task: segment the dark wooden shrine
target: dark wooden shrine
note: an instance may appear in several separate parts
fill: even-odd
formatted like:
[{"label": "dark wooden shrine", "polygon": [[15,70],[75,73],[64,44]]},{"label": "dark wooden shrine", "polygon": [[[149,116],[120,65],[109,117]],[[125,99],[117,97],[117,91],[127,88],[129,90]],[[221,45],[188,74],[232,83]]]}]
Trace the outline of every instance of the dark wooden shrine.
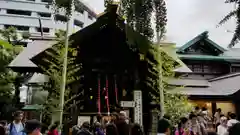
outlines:
[{"label": "dark wooden shrine", "polygon": [[[82,101],[76,106],[78,106],[74,112],[78,115],[89,114],[93,114],[95,115],[99,113],[103,114],[108,111],[106,99],[106,94],[108,90],[109,106],[111,112],[115,111],[119,106],[120,101],[129,101],[133,100],[133,90],[142,90],[143,99],[143,108],[144,114],[143,119],[144,125],[149,125],[150,115],[151,89],[145,84],[148,71],[148,65],[146,61],[141,59],[141,54],[145,54],[145,56],[151,56],[147,54],[149,46],[150,48],[150,43],[147,38],[141,35],[125,24],[123,19],[116,13],[117,9],[117,5],[111,5],[104,14],[99,17],[96,22],[70,36],[71,47],[76,48],[77,52],[75,59],[76,64],[82,65],[81,69],[74,75],[82,78],[75,82],[73,88],[77,89],[77,93],[83,93],[83,96],[79,97],[78,101]],[[48,66],[48,64],[41,60],[47,56],[46,51],[45,51],[31,59],[35,64],[40,65]],[[101,96],[101,106],[99,110],[98,97]],[[149,126],[145,126],[146,132]],[[133,115],[129,116],[133,118]]]}]

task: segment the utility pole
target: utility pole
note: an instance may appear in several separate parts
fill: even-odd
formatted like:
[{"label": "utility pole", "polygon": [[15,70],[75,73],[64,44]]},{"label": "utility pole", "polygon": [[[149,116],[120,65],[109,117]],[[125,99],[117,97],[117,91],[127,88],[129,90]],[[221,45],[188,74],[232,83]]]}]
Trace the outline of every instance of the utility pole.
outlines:
[{"label": "utility pole", "polygon": [[[70,2],[71,8],[71,13],[68,18],[66,28],[65,42],[64,55],[63,59],[64,59],[63,65],[62,76],[62,80],[60,90],[60,99],[59,110],[60,108],[59,113],[60,111],[59,116],[60,118],[59,119],[60,125],[62,129],[63,118],[64,106],[64,95],[66,86],[67,70],[68,53],[69,39],[70,33],[71,35],[74,19],[74,0],[71,0],[71,4]],[[61,134],[61,129],[60,132]]]}]

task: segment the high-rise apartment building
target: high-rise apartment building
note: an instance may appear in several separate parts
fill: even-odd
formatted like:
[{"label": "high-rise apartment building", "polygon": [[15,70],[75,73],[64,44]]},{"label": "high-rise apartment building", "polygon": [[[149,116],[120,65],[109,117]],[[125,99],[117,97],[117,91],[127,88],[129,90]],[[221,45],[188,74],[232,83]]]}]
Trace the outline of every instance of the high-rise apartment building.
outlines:
[{"label": "high-rise apartment building", "polygon": [[[29,32],[33,37],[38,36],[40,36],[42,31],[43,31],[44,37],[53,37],[55,33],[55,30],[59,29],[63,29],[63,31],[66,27],[66,18],[63,13],[61,13],[55,14],[51,6],[49,8],[49,2],[51,2],[51,0],[0,0],[0,29],[3,29],[12,26],[16,27],[19,32]],[[74,17],[74,26],[73,26],[75,31],[79,30],[84,27],[87,26],[92,23],[96,20],[96,16],[95,12],[88,7],[82,0],[79,0],[77,7],[75,10]],[[43,28],[41,31],[40,27],[40,21],[38,20],[41,20],[42,28]]]}]

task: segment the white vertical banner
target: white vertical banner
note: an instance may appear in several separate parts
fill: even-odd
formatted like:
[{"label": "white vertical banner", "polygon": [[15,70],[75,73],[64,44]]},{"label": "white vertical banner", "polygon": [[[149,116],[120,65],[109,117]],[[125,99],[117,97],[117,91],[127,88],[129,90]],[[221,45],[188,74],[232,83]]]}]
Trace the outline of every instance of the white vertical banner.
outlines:
[{"label": "white vertical banner", "polygon": [[134,93],[134,100],[136,103],[136,105],[134,109],[134,122],[140,124],[142,126],[143,126],[143,122],[142,118],[143,119],[142,104],[142,91],[138,90],[135,90]]}]

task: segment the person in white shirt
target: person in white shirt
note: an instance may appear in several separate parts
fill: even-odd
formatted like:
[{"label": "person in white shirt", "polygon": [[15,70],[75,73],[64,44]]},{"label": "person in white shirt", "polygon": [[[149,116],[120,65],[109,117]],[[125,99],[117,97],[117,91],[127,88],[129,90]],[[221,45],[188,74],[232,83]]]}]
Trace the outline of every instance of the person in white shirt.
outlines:
[{"label": "person in white shirt", "polygon": [[170,135],[171,133],[171,128],[170,130],[171,126],[171,125],[169,121],[163,118],[164,119],[160,119],[158,122],[158,134],[156,135]]},{"label": "person in white shirt", "polygon": [[226,135],[228,131],[226,130],[228,130],[227,123],[227,117],[223,116],[222,118],[221,116],[220,123],[220,124],[217,128],[217,134],[220,135]]},{"label": "person in white shirt", "polygon": [[218,108],[215,114],[214,113],[214,118],[216,126],[217,128],[219,124],[220,126],[220,121],[221,115],[223,115],[221,108]]},{"label": "person in white shirt", "polygon": [[227,125],[229,129],[231,127],[235,124],[240,122],[237,120],[236,121],[236,116],[237,118],[236,114],[232,113],[230,115],[230,120],[228,120]]}]

